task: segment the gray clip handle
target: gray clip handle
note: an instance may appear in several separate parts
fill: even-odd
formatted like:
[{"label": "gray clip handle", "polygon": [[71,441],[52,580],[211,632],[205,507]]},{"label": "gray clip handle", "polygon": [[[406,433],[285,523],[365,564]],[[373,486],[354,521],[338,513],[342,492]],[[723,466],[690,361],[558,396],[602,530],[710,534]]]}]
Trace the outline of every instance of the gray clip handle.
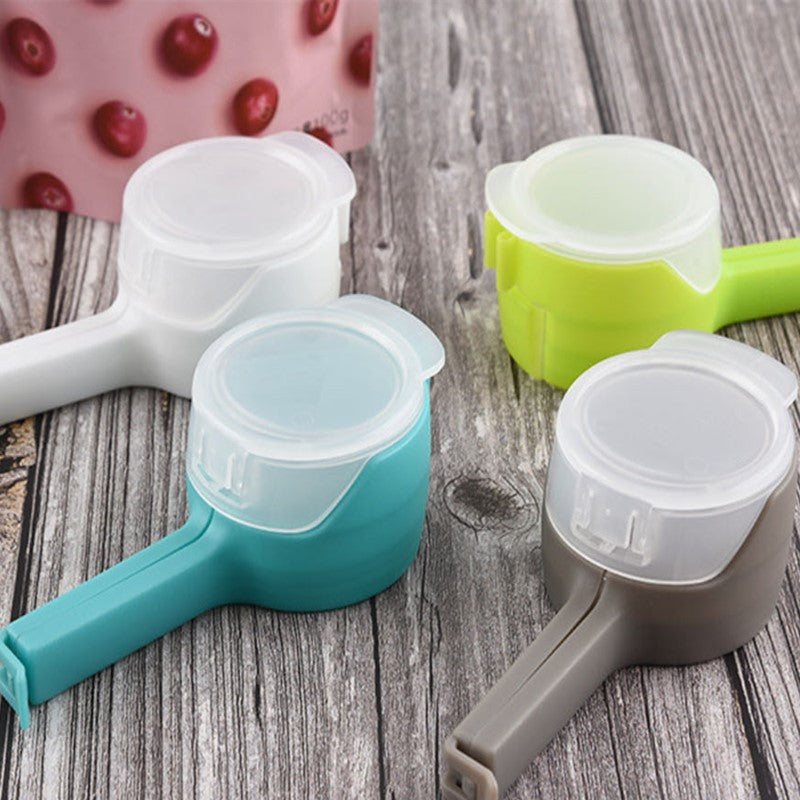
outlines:
[{"label": "gray clip handle", "polygon": [[446,741],[444,750],[445,772],[442,794],[443,800],[497,800],[609,674],[625,663],[630,635],[623,623],[624,611],[605,588],[602,573],[582,575],[568,600],[544,630],[473,710],[456,728]]}]

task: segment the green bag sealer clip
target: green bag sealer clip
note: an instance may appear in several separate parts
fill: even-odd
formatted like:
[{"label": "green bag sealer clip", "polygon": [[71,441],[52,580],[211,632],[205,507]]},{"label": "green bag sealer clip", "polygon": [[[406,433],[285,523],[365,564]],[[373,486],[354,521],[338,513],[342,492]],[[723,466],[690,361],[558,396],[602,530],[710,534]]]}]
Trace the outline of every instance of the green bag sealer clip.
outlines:
[{"label": "green bag sealer clip", "polygon": [[564,389],[593,364],[617,353],[648,347],[667,331],[684,328],[712,332],[730,323],[800,310],[800,238],[722,249],[719,194],[713,178],[701,164],[685,152],[664,143],[633,136],[601,135],[573,138],[544,147],[524,161],[495,166],[486,179],[485,264],[497,272],[498,302],[503,339],[512,357],[527,373]]},{"label": "green bag sealer clip", "polygon": [[668,333],[649,349],[617,355],[587,370],[566,392],[558,415],[542,513],[542,551],[545,585],[558,613],[472,711],[459,723],[444,745],[445,774],[441,793],[445,800],[497,800],[609,674],[621,667],[639,664],[678,665],[716,658],[744,644],[758,632],[773,612],[791,551],[797,478],[797,451],[790,410],[798,392],[794,373],[768,356],[739,342],[693,330]]},{"label": "green bag sealer clip", "polygon": [[425,517],[430,467],[429,379],[443,367],[445,353],[437,337],[417,318],[390,303],[365,295],[351,295],[319,308],[277,312],[241,324],[220,337],[200,359],[194,376],[187,456],[189,519],[185,526],[110,569],[6,626],[0,633],[0,690],[27,727],[30,703],[39,704],[207,610],[223,604],[246,603],[280,610],[319,611],[358,602],[385,589],[402,575],[417,553]]}]

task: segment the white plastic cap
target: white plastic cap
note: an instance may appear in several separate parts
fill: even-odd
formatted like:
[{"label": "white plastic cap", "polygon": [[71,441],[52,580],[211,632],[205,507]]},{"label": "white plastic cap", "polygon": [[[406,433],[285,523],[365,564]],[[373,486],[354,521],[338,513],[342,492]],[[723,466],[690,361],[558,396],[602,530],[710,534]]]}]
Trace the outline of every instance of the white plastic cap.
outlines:
[{"label": "white plastic cap", "polygon": [[425,406],[425,382],[443,367],[445,353],[437,337],[418,319],[393,304],[365,295],[346,296],[325,307],[277,313],[249,321],[221,336],[200,359],[195,375],[187,461],[189,478],[197,491],[210,505],[239,522],[272,531],[297,532],[317,526],[333,509],[370,458],[398,441],[414,426]]},{"label": "white plastic cap", "polygon": [[[331,300],[328,285],[339,286],[339,244],[347,239],[350,202],[355,193],[354,177],[346,162],[327,145],[305,133],[287,132],[261,138],[223,137],[194,141],[166,150],[141,165],[129,180],[124,193],[119,256],[120,284],[133,301],[157,315],[182,323],[205,323],[266,272],[290,263],[298,279],[293,283],[282,275],[276,288],[265,284],[261,310],[315,303],[316,282],[326,286],[325,300]],[[312,262],[296,269],[295,262]]]},{"label": "white plastic cap", "polygon": [[567,544],[593,563],[621,575],[650,582],[687,584],[709,580],[724,569],[746,538],[768,498],[792,466],[795,441],[788,408],[797,396],[797,384],[793,373],[773,359],[741,343],[706,333],[680,331],[666,334],[649,349],[612,357],[589,369],[568,389],[559,411],[546,492],[546,507],[556,529]]},{"label": "white plastic cap", "polygon": [[524,161],[500,165],[489,172],[485,186],[487,206],[500,223],[513,234],[567,258],[594,263],[621,264],[663,260],[697,291],[706,292],[715,286],[721,271],[720,203],[716,183],[703,165],[683,151],[659,141],[634,136],[598,135],[567,139],[542,148]]}]

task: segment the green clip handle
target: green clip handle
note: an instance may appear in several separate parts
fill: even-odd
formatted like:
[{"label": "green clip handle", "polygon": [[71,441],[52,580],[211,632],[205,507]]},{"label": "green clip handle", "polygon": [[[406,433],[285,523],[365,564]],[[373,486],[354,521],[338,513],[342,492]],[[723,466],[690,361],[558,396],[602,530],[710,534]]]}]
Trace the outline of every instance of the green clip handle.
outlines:
[{"label": "green clip handle", "polygon": [[787,313],[800,310],[800,238],[787,239],[723,249],[722,272],[718,286],[719,296],[715,329],[737,322]]},{"label": "green clip handle", "polygon": [[630,638],[624,619],[624,610],[605,592],[602,575],[598,573],[581,577],[568,600],[544,630],[446,740],[444,753],[445,771],[442,792],[443,800],[498,800],[508,788],[609,674],[628,662]]},{"label": "green clip handle", "polygon": [[223,582],[226,577],[223,563],[224,529],[211,524],[215,514],[207,507],[197,507],[185,526],[117,565],[13,622],[0,632],[0,692],[18,713],[23,728],[27,727],[29,716],[28,703],[41,703],[140,648],[186,621],[221,603]]}]

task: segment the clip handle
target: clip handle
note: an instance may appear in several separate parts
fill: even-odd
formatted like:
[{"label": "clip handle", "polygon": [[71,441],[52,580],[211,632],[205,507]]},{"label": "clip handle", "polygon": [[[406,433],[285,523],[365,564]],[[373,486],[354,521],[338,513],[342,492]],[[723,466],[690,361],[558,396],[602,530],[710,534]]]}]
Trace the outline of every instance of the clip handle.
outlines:
[{"label": "clip handle", "polygon": [[719,287],[720,297],[714,329],[733,323],[800,310],[800,238],[793,238],[724,249],[722,255],[722,270]]},{"label": "clip handle", "polygon": [[498,800],[607,676],[627,662],[629,634],[622,623],[623,610],[604,589],[602,573],[582,575],[568,600],[542,632],[472,711],[455,729],[445,742],[443,800]]},{"label": "clip handle", "polygon": [[0,345],[0,425],[68,404],[130,384],[140,362],[136,346],[140,338],[138,319],[125,299],[119,296],[109,309],[99,314]]},{"label": "clip handle", "polygon": [[224,527],[213,524],[214,512],[204,505],[194,510],[185,526],[117,565],[13,622],[0,632],[0,692],[18,713],[23,728],[27,727],[29,716],[28,703],[39,704],[99,671],[201,613],[224,602],[225,580]]}]

